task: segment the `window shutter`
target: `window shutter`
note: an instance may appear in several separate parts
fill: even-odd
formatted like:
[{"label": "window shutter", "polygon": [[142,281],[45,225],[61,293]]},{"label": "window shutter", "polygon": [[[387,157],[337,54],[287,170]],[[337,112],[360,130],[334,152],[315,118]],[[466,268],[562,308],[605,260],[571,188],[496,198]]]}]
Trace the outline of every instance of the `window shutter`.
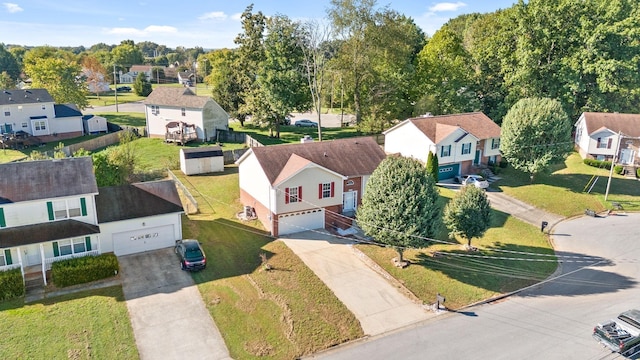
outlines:
[{"label": "window shutter", "polygon": [[52,202],[47,202],[47,204],[48,216],[50,221],[54,220],[54,217],[53,206]]},{"label": "window shutter", "polygon": [[444,146],[441,146],[441,152],[440,157],[444,157]]},{"label": "window shutter", "polygon": [[331,182],[330,189],[330,196],[333,197],[334,197],[335,189],[335,182]]},{"label": "window shutter", "polygon": [[80,199],[81,211],[82,216],[86,216],[87,214],[86,201],[84,197]]},{"label": "window shutter", "polygon": [[4,216],[4,212],[3,208],[0,208],[0,228],[6,227],[6,221]]},{"label": "window shutter", "polygon": [[91,251],[91,238],[88,236],[86,237],[85,238],[86,251]]},{"label": "window shutter", "polygon": [[612,144],[612,138],[609,138],[608,140],[607,149],[610,149]]},{"label": "window shutter", "polygon": [[302,199],[302,186],[299,186],[298,189],[298,201],[301,201]]},{"label": "window shutter", "polygon": [[58,257],[59,255],[59,250],[58,243],[56,242],[51,243],[53,244],[53,249],[54,257]]},{"label": "window shutter", "polygon": [[322,199],[323,191],[322,192],[323,188],[323,184],[321,182],[318,186],[318,198],[321,199]]},{"label": "window shutter", "polygon": [[4,250],[5,258],[6,265],[10,265],[12,264],[11,251],[8,249]]},{"label": "window shutter", "polygon": [[289,202],[289,188],[285,188],[285,204],[288,204]]}]

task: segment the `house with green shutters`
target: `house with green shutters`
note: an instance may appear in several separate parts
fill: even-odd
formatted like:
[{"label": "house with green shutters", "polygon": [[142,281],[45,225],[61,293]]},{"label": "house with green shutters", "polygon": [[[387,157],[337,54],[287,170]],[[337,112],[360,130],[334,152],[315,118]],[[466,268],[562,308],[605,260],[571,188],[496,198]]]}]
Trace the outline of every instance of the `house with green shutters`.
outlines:
[{"label": "house with green shutters", "polygon": [[112,252],[117,256],[172,246],[181,236],[181,215],[183,211],[174,183],[170,181],[159,181],[98,189],[91,157],[78,157],[61,159],[19,162],[0,164],[0,271],[16,268],[20,268],[24,277],[35,274],[46,286],[48,273],[53,262],[70,258]]}]

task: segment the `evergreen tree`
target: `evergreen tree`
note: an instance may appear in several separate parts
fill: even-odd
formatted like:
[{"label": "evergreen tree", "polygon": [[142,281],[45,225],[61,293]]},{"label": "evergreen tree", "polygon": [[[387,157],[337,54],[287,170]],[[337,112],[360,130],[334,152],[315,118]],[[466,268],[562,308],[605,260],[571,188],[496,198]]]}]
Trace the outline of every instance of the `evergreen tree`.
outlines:
[{"label": "evergreen tree", "polygon": [[147,81],[146,76],[144,72],[140,72],[137,76],[135,81],[133,85],[133,89],[136,95],[141,96],[148,96],[152,91],[152,86],[148,80]]},{"label": "evergreen tree", "polygon": [[426,169],[427,173],[433,176],[435,182],[439,182],[439,166],[438,159],[437,155],[430,151],[428,155],[428,157],[426,165]]}]

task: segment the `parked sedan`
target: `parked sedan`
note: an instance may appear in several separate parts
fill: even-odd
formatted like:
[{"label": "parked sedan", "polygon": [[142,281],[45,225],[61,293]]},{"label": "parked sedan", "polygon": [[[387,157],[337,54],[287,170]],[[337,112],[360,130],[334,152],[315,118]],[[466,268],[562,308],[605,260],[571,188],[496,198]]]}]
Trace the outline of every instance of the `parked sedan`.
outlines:
[{"label": "parked sedan", "polygon": [[296,121],[294,125],[297,127],[317,127],[318,125],[317,123],[307,119],[304,119]]},{"label": "parked sedan", "polygon": [[193,239],[186,239],[182,240],[176,240],[175,251],[179,258],[181,269],[184,270],[194,271],[201,270],[206,268],[206,256],[198,241]]},{"label": "parked sedan", "polygon": [[490,186],[488,182],[485,178],[480,175],[462,175],[460,176],[456,176],[455,180],[463,185],[467,185],[471,184],[477,187],[482,189],[486,189]]}]

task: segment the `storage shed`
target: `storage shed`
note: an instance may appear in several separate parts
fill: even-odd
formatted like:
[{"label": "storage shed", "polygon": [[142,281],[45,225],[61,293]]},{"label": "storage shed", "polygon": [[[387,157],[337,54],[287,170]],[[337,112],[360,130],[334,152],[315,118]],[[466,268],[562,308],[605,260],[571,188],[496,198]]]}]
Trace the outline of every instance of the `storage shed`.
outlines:
[{"label": "storage shed", "polygon": [[191,175],[215,172],[220,172],[224,171],[224,158],[222,150],[220,146],[217,145],[213,146],[193,148],[183,148],[180,152],[180,163],[182,172],[186,175]]},{"label": "storage shed", "polygon": [[83,126],[85,134],[93,134],[102,132],[106,132],[108,131],[106,118],[90,114],[82,116]]}]

